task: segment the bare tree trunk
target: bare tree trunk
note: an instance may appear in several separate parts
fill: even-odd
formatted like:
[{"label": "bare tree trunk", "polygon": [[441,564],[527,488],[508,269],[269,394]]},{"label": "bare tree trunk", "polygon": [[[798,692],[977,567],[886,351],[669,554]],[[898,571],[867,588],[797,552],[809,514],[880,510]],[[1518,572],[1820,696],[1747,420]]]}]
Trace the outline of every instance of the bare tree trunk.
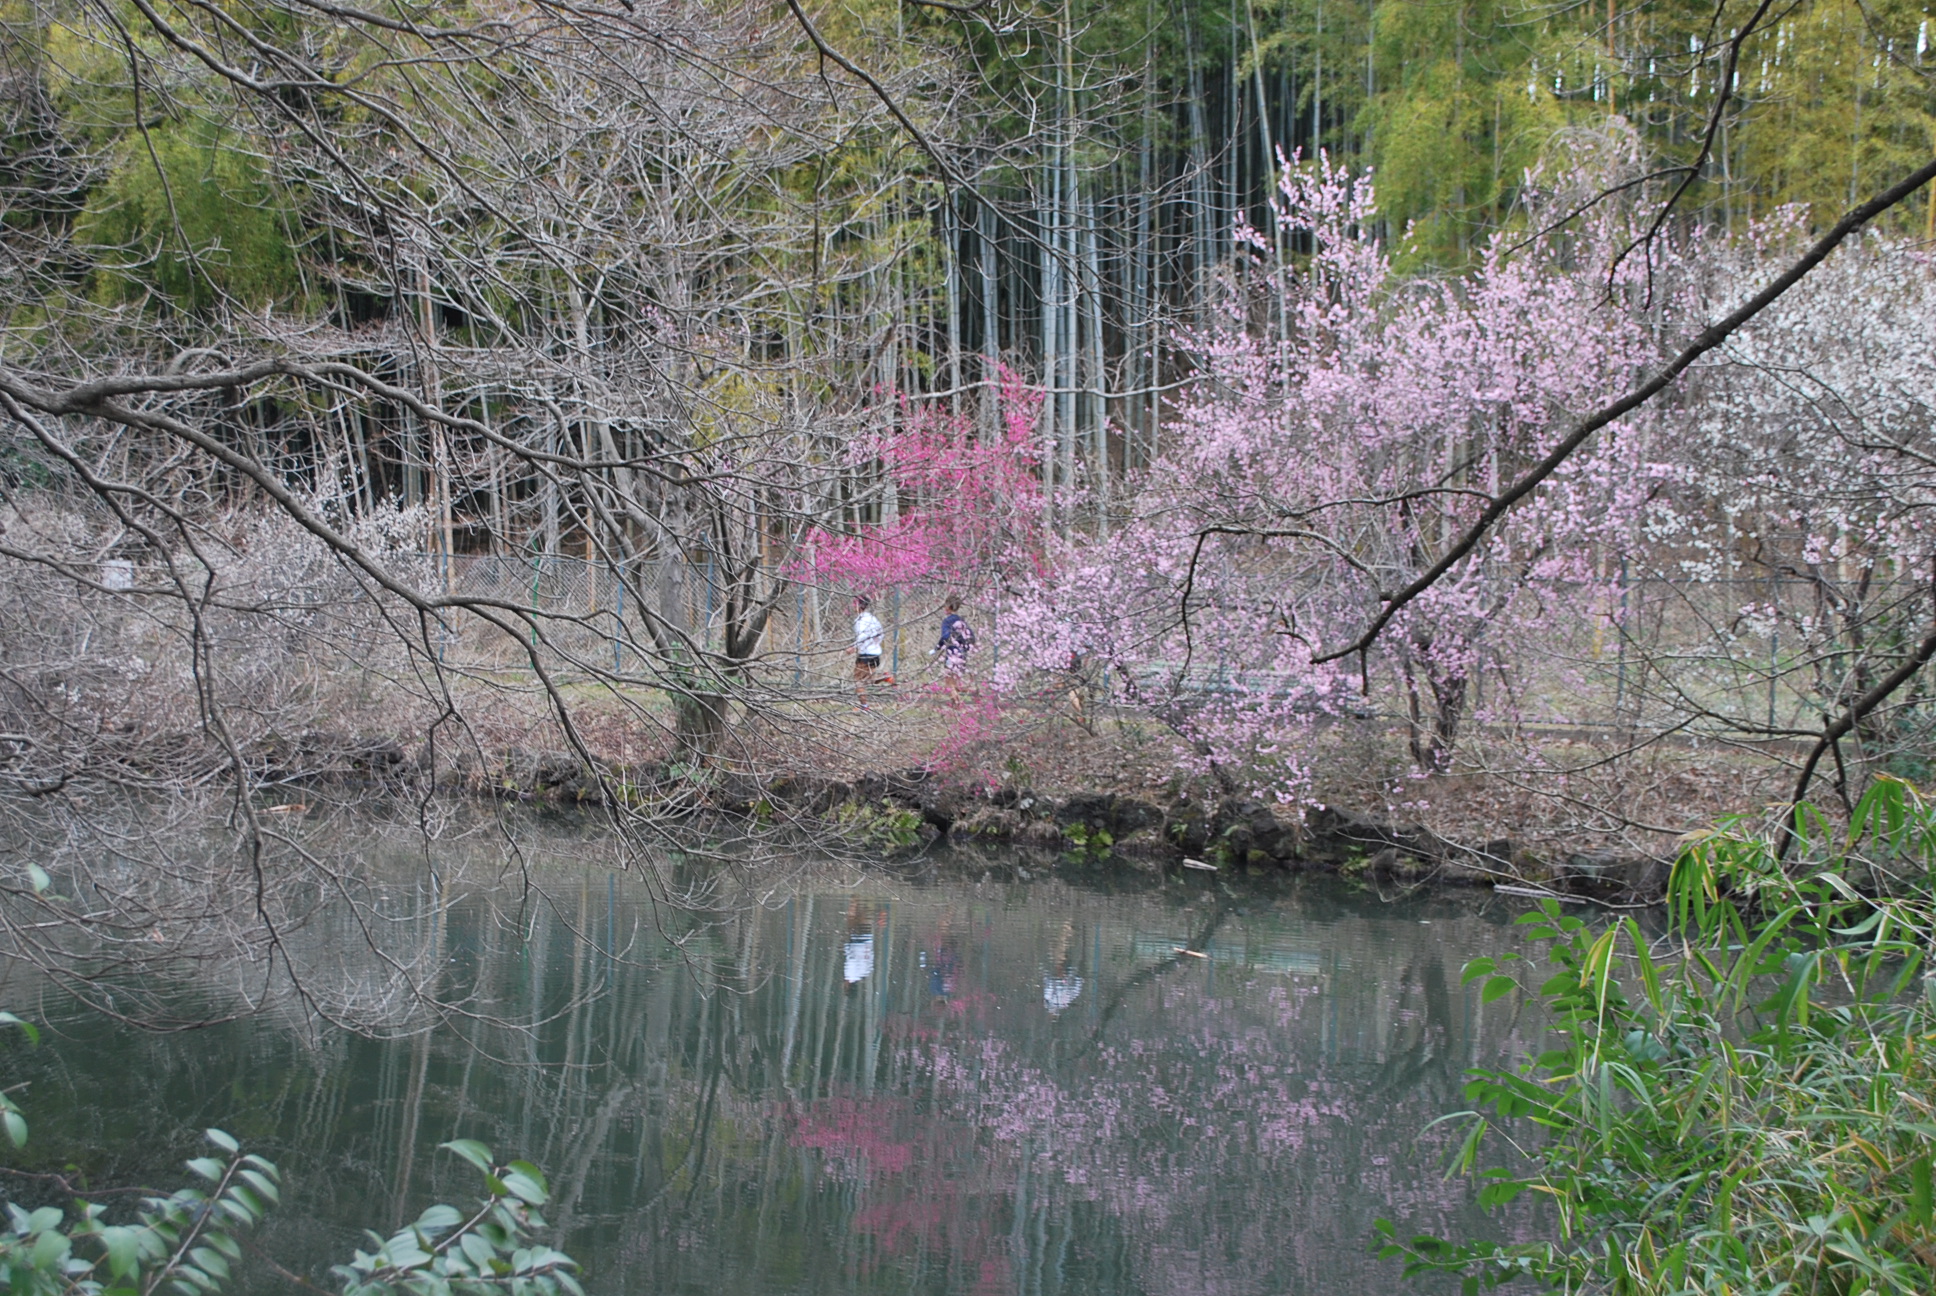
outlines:
[{"label": "bare tree trunk", "polygon": [[991,439],[1000,433],[1000,308],[996,214],[990,200],[984,195],[977,195],[982,305],[982,396],[981,407],[985,435]]},{"label": "bare tree trunk", "polygon": [[1041,205],[1039,250],[1040,268],[1040,337],[1042,382],[1046,393],[1042,405],[1043,526],[1046,535],[1057,531],[1057,475],[1059,464],[1060,410],[1056,392],[1060,385],[1059,362],[1061,351],[1058,333],[1060,321],[1060,188],[1062,173],[1059,158],[1053,159],[1045,169],[1046,202]]},{"label": "bare tree trunk", "polygon": [[1108,421],[1105,394],[1108,388],[1108,377],[1104,368],[1103,287],[1098,248],[1097,210],[1093,198],[1084,205],[1083,249],[1084,295],[1088,309],[1087,386],[1090,399],[1092,479],[1096,502],[1098,533],[1107,536],[1109,529],[1110,489],[1111,469],[1108,442]]},{"label": "bare tree trunk", "polygon": [[946,370],[950,409],[958,417],[962,404],[961,323],[962,295],[960,289],[960,268],[959,259],[961,232],[955,196],[949,195],[941,204],[945,285],[946,335]]},{"label": "bare tree trunk", "polygon": [[1189,138],[1187,188],[1190,195],[1187,216],[1191,233],[1191,260],[1192,280],[1188,311],[1192,320],[1202,320],[1207,312],[1212,295],[1211,273],[1214,260],[1208,145],[1208,129],[1203,110],[1206,91],[1198,59],[1195,33],[1188,7],[1184,12],[1186,58],[1189,70],[1188,134]]}]

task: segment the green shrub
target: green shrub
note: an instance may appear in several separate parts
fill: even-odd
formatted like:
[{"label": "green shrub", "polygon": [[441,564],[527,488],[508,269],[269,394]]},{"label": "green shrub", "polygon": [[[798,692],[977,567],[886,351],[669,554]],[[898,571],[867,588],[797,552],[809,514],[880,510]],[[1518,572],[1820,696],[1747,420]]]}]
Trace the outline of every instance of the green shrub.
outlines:
[{"label": "green shrub", "polygon": [[[1554,901],[1521,919],[1532,952],[1473,960],[1464,973],[1486,1001],[1528,993],[1548,1014],[1551,1046],[1517,1070],[1475,1070],[1465,1091],[1474,1108],[1445,1118],[1467,1127],[1454,1169],[1477,1177],[1482,1205],[1498,1206],[1532,1192],[1552,1203],[1553,1237],[1520,1244],[1401,1236],[1390,1221],[1379,1221],[1381,1254],[1405,1261],[1407,1273],[1456,1272],[1468,1292],[1522,1278],[1547,1291],[1637,1293],[1927,1293],[1936,1290],[1936,1222],[1932,1221],[1932,1153],[1936,1151],[1936,985],[1921,976],[1932,933],[1936,815],[1909,784],[1883,777],[1857,806],[1847,833],[1832,834],[1812,808],[1798,809],[1784,860],[1781,825],[1752,829],[1737,820],[1688,844],[1673,869],[1666,938],[1651,942],[1632,918],[1597,924],[1562,913]],[[1540,1138],[1512,1140],[1510,1166],[1480,1170],[1483,1149],[1500,1122],[1532,1121]]]},{"label": "green shrub", "polygon": [[1080,860],[1097,860],[1108,856],[1116,842],[1113,835],[1106,827],[1092,826],[1077,820],[1064,828],[1064,835],[1074,848],[1069,854]]},{"label": "green shrub", "polygon": [[123,144],[114,173],[92,195],[76,227],[76,240],[92,249],[98,259],[96,295],[106,303],[137,301],[152,292],[181,311],[204,311],[225,297],[249,309],[300,295],[295,253],[289,242],[289,194],[279,193],[258,144],[201,118],[168,121]]},{"label": "green shrub", "polygon": [[844,837],[858,844],[878,849],[889,850],[911,846],[919,840],[919,830],[923,820],[920,811],[914,809],[874,805],[858,802],[847,802],[837,806],[828,818],[833,828]]},{"label": "green shrub", "polygon": [[546,1226],[537,1209],[549,1198],[544,1176],[533,1164],[515,1160],[499,1167],[487,1146],[472,1140],[458,1140],[440,1145],[474,1165],[484,1178],[488,1195],[467,1215],[448,1205],[433,1205],[414,1223],[387,1239],[368,1233],[374,1251],[358,1251],[351,1262],[333,1270],[343,1284],[344,1296],[395,1296],[399,1293],[436,1296],[457,1292],[458,1296],[506,1291],[544,1296],[584,1296],[572,1272],[577,1263],[563,1252],[529,1242],[529,1234]]},{"label": "green shrub", "polygon": [[[81,1200],[70,1213],[50,1206],[28,1211],[8,1202],[0,1232],[0,1290],[15,1296],[143,1296],[164,1290],[180,1296],[211,1296],[225,1286],[243,1253],[237,1235],[255,1226],[280,1199],[281,1177],[274,1163],[242,1151],[233,1136],[212,1128],[204,1136],[218,1155],[193,1158],[186,1167],[206,1185],[145,1198],[134,1223],[108,1223],[104,1207]],[[529,1234],[546,1226],[537,1209],[548,1199],[544,1176],[523,1160],[497,1166],[488,1148],[468,1139],[441,1145],[480,1170],[486,1194],[468,1214],[439,1203],[389,1238],[368,1234],[372,1248],[333,1270],[345,1296],[470,1296],[504,1292],[546,1296],[583,1296],[571,1256],[529,1241]],[[15,1147],[24,1145],[29,1130],[16,1104],[0,1092],[0,1115]],[[37,1041],[35,1028],[10,1013],[0,1013],[0,1025],[18,1025]]]},{"label": "green shrub", "polygon": [[192,1158],[187,1167],[210,1187],[184,1187],[169,1195],[146,1198],[134,1224],[106,1224],[102,1206],[81,1201],[72,1216],[52,1206],[29,1211],[7,1202],[7,1224],[0,1232],[0,1288],[24,1296],[115,1296],[166,1289],[190,1296],[219,1290],[242,1255],[235,1234],[254,1226],[279,1198],[280,1179],[275,1165],[259,1157],[243,1154],[231,1135],[210,1129],[205,1137],[222,1156]]}]

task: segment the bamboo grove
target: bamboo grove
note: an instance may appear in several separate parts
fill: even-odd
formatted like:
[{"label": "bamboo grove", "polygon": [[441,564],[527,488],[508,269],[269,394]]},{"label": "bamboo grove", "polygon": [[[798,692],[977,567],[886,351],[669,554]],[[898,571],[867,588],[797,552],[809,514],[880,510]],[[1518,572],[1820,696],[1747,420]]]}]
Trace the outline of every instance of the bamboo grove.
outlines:
[{"label": "bamboo grove", "polygon": [[[1154,456],[1170,389],[1191,372],[1191,337],[1238,266],[1236,226],[1265,227],[1280,155],[1375,169],[1386,232],[1409,272],[1461,267],[1491,231],[1524,220],[1523,189],[1578,172],[1659,192],[1692,178],[1681,215],[1733,230],[1787,202],[1826,213],[1909,169],[1934,131],[1929,15],[1912,0],[1870,5],[1818,0],[1778,16],[1671,3],[1626,6],[1332,0],[971,6],[863,3],[815,12],[715,2],[601,9],[535,4],[347,13],[299,4],[10,3],[5,15],[6,348],[16,362],[119,353],[208,368],[265,346],[351,364],[445,412],[618,459],[760,429],[803,474],[756,507],[767,557],[805,522],[876,520],[896,504],[841,462],[839,447],[925,394],[992,419],[1003,364],[1042,391],[1048,497],[1079,483],[1104,516],[1111,482]],[[300,384],[213,401],[231,436],[255,439],[288,477],[366,512],[387,500],[436,515],[427,544],[445,552],[565,552],[593,537],[584,487],[428,423],[398,399],[352,400]],[[1729,36],[1760,21],[1733,64],[1730,98],[1708,130]],[[1910,233],[1936,216],[1928,205],[1893,218]]]}]

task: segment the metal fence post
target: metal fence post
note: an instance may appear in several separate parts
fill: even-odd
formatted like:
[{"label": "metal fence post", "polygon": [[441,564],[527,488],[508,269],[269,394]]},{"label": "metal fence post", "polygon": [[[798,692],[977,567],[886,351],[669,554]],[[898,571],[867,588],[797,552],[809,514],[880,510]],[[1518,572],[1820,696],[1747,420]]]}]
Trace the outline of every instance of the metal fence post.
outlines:
[{"label": "metal fence post", "polygon": [[[437,656],[440,664],[444,663],[449,635],[448,609],[444,609],[438,616],[438,641]],[[443,596],[447,601],[451,593],[451,570],[450,557],[447,548],[439,551],[439,562]]]},{"label": "metal fence post", "polygon": [[[537,618],[540,595],[540,584],[543,572],[543,555],[541,550],[534,555],[531,594],[532,617],[530,634],[532,647],[536,648],[538,643]],[[534,545],[537,540],[534,535]]]},{"label": "metal fence post", "polygon": [[706,587],[705,620],[702,632],[702,645],[706,651],[711,652],[711,633],[714,610],[714,561],[712,552],[708,550],[705,573]]},{"label": "metal fence post", "polygon": [[1623,554],[1620,561],[1619,574],[1619,620],[1617,626],[1617,672],[1614,717],[1616,725],[1622,721],[1627,669],[1625,656],[1626,629],[1628,606],[1628,574],[1627,557]]},{"label": "metal fence post", "polygon": [[615,618],[613,636],[614,674],[622,674],[622,645],[625,593],[624,569],[622,559],[613,560],[612,568],[616,585],[615,606]]},{"label": "metal fence post", "polygon": [[999,667],[1001,644],[1000,622],[1001,606],[999,586],[992,605],[990,626],[991,648],[991,670]]}]

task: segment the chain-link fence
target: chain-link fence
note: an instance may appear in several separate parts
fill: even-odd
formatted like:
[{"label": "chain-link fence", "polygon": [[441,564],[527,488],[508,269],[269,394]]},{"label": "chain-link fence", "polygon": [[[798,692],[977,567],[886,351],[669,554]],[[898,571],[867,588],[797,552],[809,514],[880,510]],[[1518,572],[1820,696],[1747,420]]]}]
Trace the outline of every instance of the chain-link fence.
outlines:
[{"label": "chain-link fence", "polygon": [[[567,668],[572,664],[625,674],[638,667],[641,599],[654,617],[705,653],[724,653],[735,618],[745,614],[713,563],[654,558],[622,565],[567,556],[455,555],[422,557],[436,581],[447,581],[450,593],[497,605],[506,616],[536,621],[542,648]],[[753,669],[770,684],[814,691],[850,679],[854,650],[852,596],[848,591],[792,585],[771,604],[753,658]],[[954,589],[936,586],[902,588],[875,596],[872,610],[885,626],[882,670],[902,678],[938,668],[928,653],[937,644],[943,602]],[[454,622],[443,646],[446,663],[471,669],[515,669],[528,663],[523,647],[471,616]],[[978,641],[970,666],[977,675],[990,671],[1000,660],[1000,601],[966,609]]]},{"label": "chain-link fence", "polygon": [[1472,684],[1475,710],[1511,711],[1545,723],[1654,729],[1700,719],[1725,729],[1818,731],[1825,711],[1838,711],[1912,647],[1931,621],[1931,590],[1910,580],[1829,581],[1800,578],[1708,577],[1689,579],[1647,577],[1594,584],[1534,583],[1520,596],[1536,604],[1536,616],[1488,639]]},{"label": "chain-link fence", "polygon": [[[1533,582],[1519,595],[1521,606],[1483,637],[1466,702],[1480,715],[1512,714],[1529,723],[1643,729],[1671,725],[1702,711],[1745,726],[1810,730],[1864,679],[1864,665],[1894,654],[1896,641],[1931,617],[1929,589],[1910,581],[1867,582],[1858,601],[1830,584],[1800,578],[1647,578],[1591,583]],[[737,608],[715,565],[701,561],[649,560],[623,566],[565,556],[463,555],[420,559],[455,594],[487,600],[515,619],[530,614],[561,668],[637,671],[640,603],[706,653],[723,653]],[[812,693],[846,686],[853,658],[851,593],[796,584],[783,592],[768,612],[751,669],[768,685]],[[949,586],[934,585],[878,593],[872,609],[886,627],[882,670],[905,680],[936,668],[931,655]],[[1140,662],[1136,680],[1143,688],[1180,679],[1185,693],[1284,694],[1300,683],[1239,669],[1212,649],[1182,671],[1176,663]],[[448,662],[475,669],[516,669],[526,664],[521,645],[466,617],[445,644]],[[1004,653],[1001,600],[984,595],[965,609],[977,638],[970,672],[985,677]],[[1401,644],[1385,645],[1386,683],[1395,681]]]}]

